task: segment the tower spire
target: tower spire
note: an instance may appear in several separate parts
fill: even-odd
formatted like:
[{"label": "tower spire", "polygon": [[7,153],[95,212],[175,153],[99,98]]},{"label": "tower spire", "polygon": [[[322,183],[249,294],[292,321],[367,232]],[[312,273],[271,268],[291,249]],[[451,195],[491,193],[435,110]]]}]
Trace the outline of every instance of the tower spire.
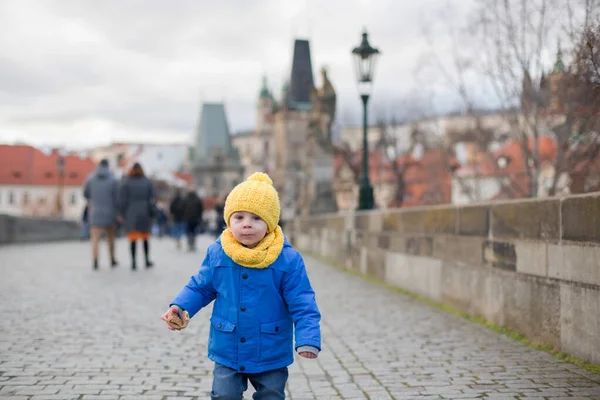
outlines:
[{"label": "tower spire", "polygon": [[266,75],[263,75],[262,80],[262,84],[260,92],[260,98],[267,98],[271,97],[271,94],[268,85],[268,83]]},{"label": "tower spire", "polygon": [[560,39],[558,39],[557,48],[556,59],[553,70],[554,73],[561,73],[565,72],[565,67],[564,63],[562,59],[563,54],[562,52]]}]

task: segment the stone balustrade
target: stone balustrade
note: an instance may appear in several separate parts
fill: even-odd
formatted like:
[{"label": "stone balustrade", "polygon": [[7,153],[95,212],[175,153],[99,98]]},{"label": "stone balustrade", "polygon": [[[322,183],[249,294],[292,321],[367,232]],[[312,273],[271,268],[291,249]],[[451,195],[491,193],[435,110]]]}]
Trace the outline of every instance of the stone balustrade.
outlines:
[{"label": "stone balustrade", "polygon": [[535,342],[550,345],[554,348],[595,363],[600,363],[600,193],[562,198],[509,201],[463,206],[441,206],[316,216],[298,220],[285,231],[297,248],[325,258],[343,267],[359,271],[389,284],[451,306],[463,312],[518,331]]},{"label": "stone balustrade", "polygon": [[51,218],[31,217],[19,217],[1,214],[0,217],[0,244],[24,243],[79,239],[80,228],[77,222]]}]

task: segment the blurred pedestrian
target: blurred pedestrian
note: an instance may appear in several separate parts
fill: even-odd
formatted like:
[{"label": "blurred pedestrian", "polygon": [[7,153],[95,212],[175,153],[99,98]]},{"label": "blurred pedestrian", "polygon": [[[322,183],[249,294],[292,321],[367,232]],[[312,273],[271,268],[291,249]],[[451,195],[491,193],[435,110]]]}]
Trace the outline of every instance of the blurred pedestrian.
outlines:
[{"label": "blurred pedestrian", "polygon": [[156,224],[158,228],[158,237],[161,238],[165,235],[167,229],[168,217],[164,207],[163,204],[157,204],[156,209],[155,207],[156,213]]},{"label": "blurred pedestrian", "polygon": [[89,207],[87,203],[86,204],[82,214],[81,227],[81,235],[80,239],[83,241],[90,239],[89,238]]},{"label": "blurred pedestrian", "polygon": [[224,216],[224,212],[226,195],[222,195],[218,197],[217,202],[215,206],[215,229],[213,234],[217,239],[221,234],[227,227],[226,222]]},{"label": "blurred pedestrian", "polygon": [[181,249],[181,237],[185,235],[186,231],[186,225],[183,219],[184,209],[184,202],[180,190],[177,190],[173,199],[170,204],[169,210],[173,225],[173,229],[172,234],[176,242],[177,249]]},{"label": "blurred pedestrian", "polygon": [[136,270],[137,240],[143,241],[143,246],[146,268],[151,268],[154,264],[150,261],[149,254],[149,244],[150,232],[152,225],[155,195],[152,181],[145,177],[144,171],[139,163],[135,163],[129,172],[128,176],[121,185],[119,197],[121,214],[123,221],[123,225],[130,245],[130,249],[132,265],[132,270]]},{"label": "blurred pedestrian", "polygon": [[194,189],[192,189],[187,194],[183,202],[183,219],[186,224],[186,229],[188,241],[188,251],[195,251],[196,247],[195,246],[197,231],[202,221],[203,211],[203,206],[202,201]]},{"label": "blurred pedestrian", "polygon": [[115,256],[115,224],[117,216],[118,200],[118,182],[110,171],[108,160],[103,159],[96,170],[87,178],[84,188],[84,196],[87,200],[88,207],[88,220],[90,227],[90,234],[92,247],[93,269],[98,270],[99,244],[103,232],[106,236],[112,268],[118,265]]}]

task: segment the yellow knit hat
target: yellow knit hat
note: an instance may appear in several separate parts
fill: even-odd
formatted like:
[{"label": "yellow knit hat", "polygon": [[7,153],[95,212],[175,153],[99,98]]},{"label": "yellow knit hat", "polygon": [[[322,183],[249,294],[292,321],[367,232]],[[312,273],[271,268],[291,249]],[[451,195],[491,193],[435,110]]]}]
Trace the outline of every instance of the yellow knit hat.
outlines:
[{"label": "yellow knit hat", "polygon": [[249,212],[257,215],[265,221],[268,227],[268,232],[272,232],[278,224],[280,216],[280,206],[278,194],[273,186],[273,182],[267,174],[258,172],[253,174],[245,181],[239,184],[231,191],[226,200],[224,211],[224,218],[228,228],[230,218],[233,213],[241,211]]}]

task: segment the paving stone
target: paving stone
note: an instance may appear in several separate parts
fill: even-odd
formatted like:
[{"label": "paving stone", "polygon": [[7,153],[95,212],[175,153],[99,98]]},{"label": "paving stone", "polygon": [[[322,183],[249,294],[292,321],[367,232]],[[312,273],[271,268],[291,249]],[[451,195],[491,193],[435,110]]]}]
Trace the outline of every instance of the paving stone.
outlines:
[{"label": "paving stone", "polygon": [[[168,303],[197,269],[204,255],[177,251],[172,241],[152,239],[150,247],[156,268],[132,272],[129,267],[127,243],[122,240],[116,245],[121,266],[112,270],[103,259],[100,271],[91,271],[89,243],[74,242],[0,247],[0,313],[15,316],[0,324],[0,400],[72,399],[85,400],[131,399],[192,400],[208,398],[212,382],[212,362],[206,358],[210,307],[200,312],[185,331],[174,333],[167,330],[159,317]],[[476,325],[306,257],[306,263],[322,314],[323,351],[317,360],[297,359],[290,369],[287,393],[292,400],[315,399],[472,399],[561,398],[600,399],[600,376],[587,372]],[[206,248],[209,238],[201,237],[199,247]],[[250,386],[244,397],[250,399],[254,389]]]}]

